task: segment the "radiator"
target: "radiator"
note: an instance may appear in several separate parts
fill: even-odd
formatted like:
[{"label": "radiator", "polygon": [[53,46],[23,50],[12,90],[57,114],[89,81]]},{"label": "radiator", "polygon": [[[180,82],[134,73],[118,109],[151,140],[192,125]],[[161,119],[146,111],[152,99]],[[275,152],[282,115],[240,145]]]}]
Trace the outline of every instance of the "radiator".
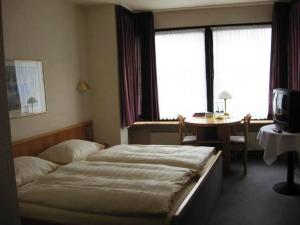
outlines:
[{"label": "radiator", "polygon": [[150,139],[150,144],[154,144],[169,145],[175,145],[179,144],[179,134],[176,132],[152,132],[151,131],[149,141]]},{"label": "radiator", "polygon": [[[149,137],[150,144],[156,144],[169,145],[167,144],[174,145],[179,144],[179,136],[177,132],[151,132],[150,135],[150,139]],[[256,138],[257,136],[257,132],[249,132],[248,137],[249,135],[249,141],[248,150],[262,150],[262,148],[260,147]]]}]

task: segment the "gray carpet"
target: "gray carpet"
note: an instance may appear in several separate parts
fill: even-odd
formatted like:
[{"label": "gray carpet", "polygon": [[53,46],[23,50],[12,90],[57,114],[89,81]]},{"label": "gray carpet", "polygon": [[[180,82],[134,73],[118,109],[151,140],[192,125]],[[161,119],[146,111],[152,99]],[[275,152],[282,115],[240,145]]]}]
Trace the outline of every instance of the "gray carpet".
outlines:
[{"label": "gray carpet", "polygon": [[[273,191],[273,185],[286,180],[286,166],[283,158],[271,166],[267,166],[262,160],[262,156],[256,155],[249,156],[248,173],[246,176],[242,176],[243,168],[240,162],[236,159],[233,163],[230,176],[224,179],[224,187],[222,195],[212,213],[208,221],[208,225],[300,225],[300,197],[284,196]],[[300,173],[297,168],[295,179],[296,183],[300,183]]]}]

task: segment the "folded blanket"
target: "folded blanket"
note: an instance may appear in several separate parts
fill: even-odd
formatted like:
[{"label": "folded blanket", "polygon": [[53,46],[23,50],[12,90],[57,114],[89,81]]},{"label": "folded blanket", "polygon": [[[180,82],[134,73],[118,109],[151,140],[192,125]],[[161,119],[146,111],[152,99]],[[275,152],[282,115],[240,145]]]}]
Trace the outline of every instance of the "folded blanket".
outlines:
[{"label": "folded blanket", "polygon": [[194,146],[158,145],[117,145],[106,149],[102,150],[92,154],[87,157],[86,161],[96,161],[119,162],[142,163],[160,164],[194,169],[200,172],[205,165],[208,158],[212,155],[214,151],[214,147]]},{"label": "folded blanket", "polygon": [[151,216],[165,216],[171,209],[178,193],[191,178],[196,175],[196,171],[189,169],[161,165],[143,164],[117,163],[103,162],[91,162],[81,161],[62,166],[55,171],[39,179],[35,182],[21,187],[18,191],[19,201],[23,202],[76,211],[92,213],[112,215]]}]

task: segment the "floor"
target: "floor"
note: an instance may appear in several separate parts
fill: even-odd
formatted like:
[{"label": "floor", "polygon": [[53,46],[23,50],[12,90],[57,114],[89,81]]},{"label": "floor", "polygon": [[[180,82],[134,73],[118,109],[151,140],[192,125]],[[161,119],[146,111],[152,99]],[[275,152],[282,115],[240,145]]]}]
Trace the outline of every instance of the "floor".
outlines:
[{"label": "floor", "polygon": [[[296,197],[281,195],[273,191],[273,185],[279,182],[286,180],[286,170],[285,159],[283,158],[271,166],[267,166],[262,159],[262,155],[257,154],[249,155],[248,173],[246,176],[242,176],[243,168],[238,159],[235,159],[232,165],[230,176],[224,179],[223,193],[212,213],[207,225],[300,225],[300,196]],[[300,172],[298,168],[295,172],[295,181],[300,183]]]}]

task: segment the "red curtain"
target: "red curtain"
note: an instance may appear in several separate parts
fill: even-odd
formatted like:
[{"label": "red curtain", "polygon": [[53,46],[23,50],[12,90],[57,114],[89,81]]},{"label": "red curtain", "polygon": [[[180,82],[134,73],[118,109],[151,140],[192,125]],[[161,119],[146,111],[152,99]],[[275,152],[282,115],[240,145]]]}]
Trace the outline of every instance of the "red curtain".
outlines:
[{"label": "red curtain", "polygon": [[141,83],[140,79],[141,75],[140,66],[140,51],[139,46],[136,40],[135,30],[134,15],[129,11],[122,7],[118,6],[116,8],[117,29],[118,49],[118,58],[119,64],[120,84],[121,106],[121,122],[123,126],[128,126],[132,125],[136,121],[138,121],[141,110],[139,102],[141,98],[140,83]]},{"label": "red curtain", "polygon": [[116,6],[116,11],[117,33],[120,83],[121,107],[121,120],[122,126],[131,126],[134,122],[142,120],[158,120],[159,118],[156,70],[154,31],[153,17],[152,13],[141,13],[135,14],[120,6]]},{"label": "red curtain", "polygon": [[142,113],[139,119],[146,121],[152,121],[159,120],[158,92],[157,87],[156,61],[155,50],[155,37],[154,22],[153,13],[148,12],[136,14],[138,23],[138,27],[140,40],[141,52],[141,64],[142,86]]},{"label": "red curtain", "polygon": [[295,1],[292,1],[292,3],[275,3],[273,10],[272,33],[271,59],[270,74],[269,99],[269,109],[268,118],[272,119],[272,93],[274,88],[288,88],[292,90],[296,90],[300,91],[300,4],[299,0]]},{"label": "red curtain", "polygon": [[269,93],[269,103],[268,118],[272,119],[273,115],[272,114],[272,108],[273,88],[288,88],[288,44],[289,22],[289,11],[290,5],[287,3],[275,3],[273,8],[272,29],[271,52],[270,76]]},{"label": "red curtain", "polygon": [[289,43],[289,78],[288,87],[291,89],[295,90],[300,91],[300,3],[299,1],[295,1],[291,6],[290,13],[290,22]]}]

